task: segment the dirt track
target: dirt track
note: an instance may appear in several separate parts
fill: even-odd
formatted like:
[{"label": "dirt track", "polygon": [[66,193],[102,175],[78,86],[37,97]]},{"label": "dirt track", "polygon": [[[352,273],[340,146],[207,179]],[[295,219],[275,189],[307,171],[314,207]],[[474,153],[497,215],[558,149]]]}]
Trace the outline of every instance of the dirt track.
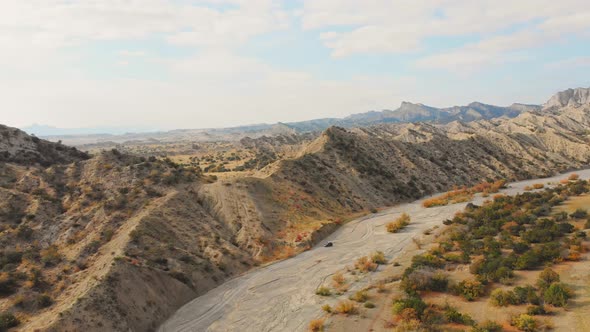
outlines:
[{"label": "dirt track", "polygon": [[[352,263],[357,258],[378,250],[383,251],[388,259],[396,258],[414,237],[420,237],[424,231],[437,225],[441,225],[443,220],[450,218],[458,211],[463,209],[466,203],[425,209],[421,206],[422,199],[411,203],[401,204],[379,213],[366,216],[347,223],[311,250],[289,259],[258,269],[225,283],[190,302],[181,308],[159,328],[161,332],[195,331],[305,331],[310,320],[320,315],[319,303],[322,299],[315,295],[315,289],[335,272]],[[384,225],[404,212],[408,213],[412,219],[411,225],[398,234],[391,234],[386,232]],[[522,192],[525,186],[535,183],[551,181],[555,182],[567,177],[567,173],[553,178],[524,181],[510,184],[508,189],[502,191],[508,194]],[[372,274],[368,274],[356,283],[361,285],[369,282]],[[590,178],[590,170],[575,172],[585,179]],[[322,246],[328,241],[334,242],[334,247],[328,248]],[[476,196],[474,203],[479,204],[484,199]]]}]

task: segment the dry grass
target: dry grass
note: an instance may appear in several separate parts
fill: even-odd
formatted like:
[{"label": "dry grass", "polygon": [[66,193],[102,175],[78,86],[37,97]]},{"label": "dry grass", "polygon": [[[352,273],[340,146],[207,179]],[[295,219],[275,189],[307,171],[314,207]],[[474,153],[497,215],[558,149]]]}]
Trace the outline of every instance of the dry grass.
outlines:
[{"label": "dry grass", "polygon": [[387,263],[387,261],[385,257],[383,252],[379,251],[377,251],[373,253],[371,257],[372,262],[376,263],[377,264],[382,265]]},{"label": "dry grass", "polygon": [[378,265],[374,262],[367,256],[363,256],[358,259],[355,263],[355,268],[362,272],[367,272],[376,270]]},{"label": "dry grass", "polygon": [[457,188],[438,196],[428,199],[423,202],[423,206],[427,208],[437,206],[443,206],[445,205],[466,202],[472,199],[474,194],[481,193],[485,196],[487,196],[492,193],[497,193],[506,184],[505,180],[499,180],[494,182],[482,182],[469,188],[465,187]]},{"label": "dry grass", "polygon": [[341,272],[337,272],[332,276],[332,280],[335,287],[341,287],[346,281],[345,277],[344,276]]},{"label": "dry grass", "polygon": [[411,219],[409,215],[407,213],[403,213],[402,215],[393,221],[385,225],[388,232],[393,233],[395,233],[406,227],[410,223]]},{"label": "dry grass", "polygon": [[322,331],[324,331],[325,318],[320,318],[318,319],[314,319],[310,321],[309,326],[309,331],[317,332]]},{"label": "dry grass", "polygon": [[342,300],[337,303],[334,308],[334,312],[342,314],[354,314],[358,311],[357,310],[356,304],[352,301],[348,300]]}]

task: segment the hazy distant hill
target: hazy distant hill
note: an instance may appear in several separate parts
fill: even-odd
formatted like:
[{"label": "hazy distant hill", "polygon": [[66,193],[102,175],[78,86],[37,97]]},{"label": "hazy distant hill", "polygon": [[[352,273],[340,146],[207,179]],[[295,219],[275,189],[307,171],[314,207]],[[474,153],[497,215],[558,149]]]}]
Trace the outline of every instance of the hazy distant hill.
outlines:
[{"label": "hazy distant hill", "polygon": [[513,118],[522,112],[540,110],[542,106],[538,105],[514,104],[507,107],[503,107],[474,102],[466,106],[455,106],[447,108],[437,108],[418,103],[403,102],[397,110],[372,111],[356,114],[343,118],[325,118],[296,122],[269,124],[258,124],[226,128],[204,129],[181,129],[169,131],[131,133],[130,129],[124,134],[98,134],[98,129],[89,129],[81,134],[72,135],[68,134],[54,134],[60,129],[50,127],[38,126],[23,129],[28,132],[36,134],[53,141],[61,140],[66,144],[80,146],[99,143],[120,144],[130,141],[143,141],[148,140],[158,142],[199,141],[237,141],[246,137],[255,138],[265,136],[287,135],[295,133],[320,132],[332,126],[337,126],[346,128],[363,127],[384,123],[400,123],[427,122],[443,124],[455,121],[466,122],[504,117]]}]

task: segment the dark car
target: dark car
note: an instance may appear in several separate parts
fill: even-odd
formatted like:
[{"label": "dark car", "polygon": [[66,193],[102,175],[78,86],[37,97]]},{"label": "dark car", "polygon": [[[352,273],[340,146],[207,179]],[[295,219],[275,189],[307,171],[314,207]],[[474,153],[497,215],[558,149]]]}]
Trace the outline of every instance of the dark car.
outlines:
[{"label": "dark car", "polygon": [[333,242],[328,242],[323,246],[326,247],[332,247],[333,246]]}]

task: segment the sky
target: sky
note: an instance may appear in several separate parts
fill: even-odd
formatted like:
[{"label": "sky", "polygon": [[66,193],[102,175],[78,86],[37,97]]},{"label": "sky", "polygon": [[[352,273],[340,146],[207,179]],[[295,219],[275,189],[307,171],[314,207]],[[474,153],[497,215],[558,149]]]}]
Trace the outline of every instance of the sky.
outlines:
[{"label": "sky", "polygon": [[506,106],[514,102],[543,103],[555,92],[572,87],[590,87],[590,6],[587,0],[230,0],[2,0],[0,9],[0,123],[18,127],[40,124],[63,128],[114,127],[161,129],[223,127],[247,124],[297,121],[325,117],[339,117],[373,110],[396,109],[402,101],[418,102],[439,107],[462,105],[475,101]]}]

